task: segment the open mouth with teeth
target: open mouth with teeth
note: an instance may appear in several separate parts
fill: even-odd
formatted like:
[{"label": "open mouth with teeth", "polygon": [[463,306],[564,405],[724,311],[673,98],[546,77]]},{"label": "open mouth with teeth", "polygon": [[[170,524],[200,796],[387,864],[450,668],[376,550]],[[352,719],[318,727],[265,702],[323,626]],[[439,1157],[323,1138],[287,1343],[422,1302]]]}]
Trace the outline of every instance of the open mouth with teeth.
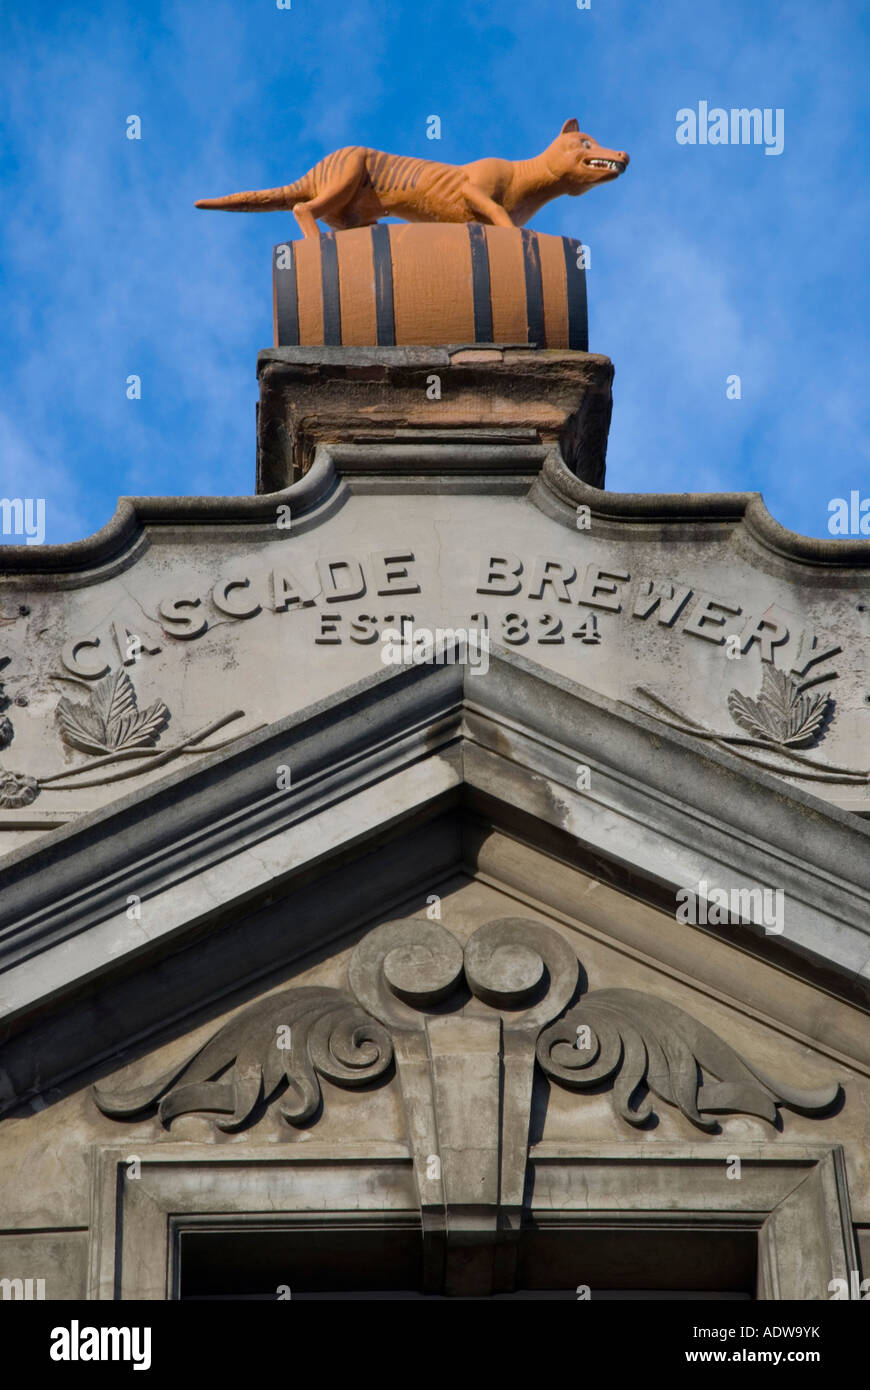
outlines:
[{"label": "open mouth with teeth", "polygon": [[603,158],[590,158],[584,162],[590,167],[606,170],[620,175],[626,167],[625,163],[621,161]]}]

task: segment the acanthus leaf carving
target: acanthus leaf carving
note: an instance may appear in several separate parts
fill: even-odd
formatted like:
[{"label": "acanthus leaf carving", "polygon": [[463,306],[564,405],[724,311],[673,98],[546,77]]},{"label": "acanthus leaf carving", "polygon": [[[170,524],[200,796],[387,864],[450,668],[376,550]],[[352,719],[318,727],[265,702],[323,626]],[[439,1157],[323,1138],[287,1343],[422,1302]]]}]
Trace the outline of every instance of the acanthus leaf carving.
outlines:
[{"label": "acanthus leaf carving", "polygon": [[[271,995],[247,1007],[184,1062],[152,1082],[124,1093],[93,1088],[97,1105],[106,1114],[119,1119],[140,1114],[156,1103],[164,1125],[180,1115],[206,1111],[228,1117],[215,1122],[221,1130],[238,1130],[250,1121],[258,1105],[281,1098],[279,1110],[287,1124],[298,1126],[314,1118],[322,1101],[320,1077],[349,1088],[384,1079],[394,1056],[394,1040],[410,1031],[423,1032],[434,1015],[464,1011],[468,1018],[500,1017],[502,1029],[514,1039],[512,1055],[528,1048],[529,1078],[535,1057],[545,1076],[570,1089],[587,1090],[611,1081],[616,1110],[630,1125],[644,1125],[654,1114],[646,1090],[677,1109],[700,1129],[714,1130],[718,1113],[753,1114],[775,1125],[780,1105],[811,1115],[829,1110],[841,1091],[838,1084],[809,1092],[772,1081],[710,1029],[669,1001],[628,989],[593,990],[564,1014],[576,992],[580,963],[563,936],[541,923],[514,917],[488,922],[475,931],[464,948],[442,924],[420,918],[392,922],[372,930],[354,949],[348,972],[351,993],[327,987],[299,987]],[[289,1048],[279,1046],[282,1028],[289,1032]],[[583,1032],[589,1046],[574,1046]]]},{"label": "acanthus leaf carving", "polygon": [[231,1131],[244,1127],[261,1098],[267,1104],[284,1087],[280,1112],[289,1125],[303,1125],[315,1115],[322,1101],[319,1075],[346,1088],[363,1085],[384,1074],[392,1062],[392,1043],[386,1030],[340,990],[324,987],[300,987],[272,995],[242,1011],[183,1063],[150,1083],[123,1093],[94,1088],[95,1101],[103,1113],[118,1119],[136,1116],[157,1103],[160,1120],[167,1126],[175,1116],[208,1111],[228,1116],[215,1122],[220,1130]]},{"label": "acanthus leaf carving", "polygon": [[649,1095],[641,1096],[642,1087],[674,1107],[700,1129],[716,1129],[715,1113],[740,1113],[758,1116],[775,1125],[780,1104],[809,1115],[828,1109],[838,1097],[840,1085],[806,1092],[769,1080],[710,1029],[672,1003],[628,989],[604,989],[588,993],[574,1009],[540,1035],[536,1058],[546,1074],[560,1084],[576,1090],[590,1089],[612,1079],[614,1104],[621,1117],[634,1126],[642,1126],[654,1115]]}]

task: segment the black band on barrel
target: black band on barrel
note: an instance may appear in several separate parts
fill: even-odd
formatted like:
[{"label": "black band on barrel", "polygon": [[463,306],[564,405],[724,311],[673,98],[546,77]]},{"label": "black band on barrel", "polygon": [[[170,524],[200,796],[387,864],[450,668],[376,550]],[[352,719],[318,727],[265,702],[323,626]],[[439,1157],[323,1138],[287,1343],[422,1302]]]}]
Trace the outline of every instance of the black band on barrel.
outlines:
[{"label": "black band on barrel", "polygon": [[471,259],[474,329],[474,341],[478,343],[489,343],[493,341],[493,330],[490,271],[487,242],[483,224],[473,222],[468,224]]},{"label": "black band on barrel", "polygon": [[298,298],[297,294],[296,263],[292,243],[286,242],[275,247],[273,253],[273,278],[275,298],[276,346],[299,346]]},{"label": "black band on barrel", "polygon": [[588,327],[586,273],[582,254],[583,248],[582,243],[570,238],[563,238],[566,272],[566,286],[568,317],[568,330],[569,348],[582,351],[588,351]]},{"label": "black band on barrel", "polygon": [[395,346],[395,326],[391,251],[389,226],[377,224],[371,228],[373,268],[374,272],[377,346]]},{"label": "black band on barrel", "polygon": [[321,235],[321,276],[323,315],[323,345],[341,345],[341,313],[337,247],[334,232]]}]

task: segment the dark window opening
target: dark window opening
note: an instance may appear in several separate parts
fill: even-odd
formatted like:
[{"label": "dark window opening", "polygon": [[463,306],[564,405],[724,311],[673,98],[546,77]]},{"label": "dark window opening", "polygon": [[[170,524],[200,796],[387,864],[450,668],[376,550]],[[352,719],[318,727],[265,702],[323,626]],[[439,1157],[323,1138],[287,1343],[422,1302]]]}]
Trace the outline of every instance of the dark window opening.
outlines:
[{"label": "dark window opening", "polygon": [[[181,1231],[178,1242],[180,1299],[320,1299],[406,1300],[441,1296],[422,1293],[423,1268],[421,1231],[416,1223],[371,1226],[325,1224],[320,1227],[216,1227]],[[522,1300],[578,1300],[588,1287],[592,1300],[744,1300],[754,1298],[757,1254],[756,1232],[748,1229],[681,1229],[582,1227],[562,1226],[524,1231],[520,1244],[517,1290],[493,1297]]]}]

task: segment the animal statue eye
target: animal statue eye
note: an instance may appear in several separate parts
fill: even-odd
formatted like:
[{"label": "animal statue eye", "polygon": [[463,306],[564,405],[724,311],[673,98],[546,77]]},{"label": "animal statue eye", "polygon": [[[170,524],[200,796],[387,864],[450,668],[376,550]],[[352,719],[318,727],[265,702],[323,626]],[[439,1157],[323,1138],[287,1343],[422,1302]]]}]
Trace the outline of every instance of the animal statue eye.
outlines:
[{"label": "animal statue eye", "polygon": [[592,148],[592,142],[587,139],[583,139],[581,142],[583,148],[590,149]]}]

